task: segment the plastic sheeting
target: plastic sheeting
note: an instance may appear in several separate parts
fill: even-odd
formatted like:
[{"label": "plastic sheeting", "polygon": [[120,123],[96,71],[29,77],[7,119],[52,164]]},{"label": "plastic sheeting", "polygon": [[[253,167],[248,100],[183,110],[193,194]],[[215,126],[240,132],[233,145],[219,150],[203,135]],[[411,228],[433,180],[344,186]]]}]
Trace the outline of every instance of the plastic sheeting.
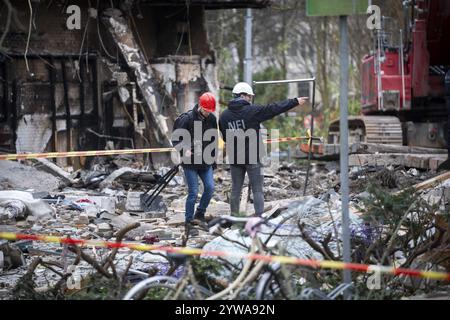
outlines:
[{"label": "plastic sheeting", "polygon": [[32,194],[28,192],[16,191],[0,191],[0,216],[2,211],[11,216],[11,218],[25,218],[25,211],[23,207],[26,207],[26,213],[31,214],[39,219],[48,218],[54,215],[54,209],[49,205],[43,201],[34,199]]},{"label": "plastic sheeting", "polygon": [[[269,247],[279,246],[280,250],[279,254],[306,259],[322,259],[324,258],[302,239],[298,225],[304,223],[306,231],[311,238],[316,241],[323,240],[330,232],[333,236],[333,240],[329,243],[330,248],[336,255],[338,254],[337,243],[336,239],[340,239],[341,235],[341,203],[337,193],[329,194],[330,201],[328,202],[311,196],[302,198],[290,204],[287,210],[276,218],[269,221],[268,225],[264,225],[259,235],[262,241],[266,241],[270,235],[276,230],[275,234],[269,242]],[[233,242],[234,241],[250,246],[252,240],[240,229],[234,229],[225,231],[224,236],[232,241],[228,241],[220,237],[216,238],[205,246],[203,250],[212,251],[224,251],[240,253],[249,253],[246,249]],[[351,213],[350,217],[353,231],[361,226],[361,221],[359,217]],[[230,262],[236,265],[240,263],[240,258],[225,258]]]}]

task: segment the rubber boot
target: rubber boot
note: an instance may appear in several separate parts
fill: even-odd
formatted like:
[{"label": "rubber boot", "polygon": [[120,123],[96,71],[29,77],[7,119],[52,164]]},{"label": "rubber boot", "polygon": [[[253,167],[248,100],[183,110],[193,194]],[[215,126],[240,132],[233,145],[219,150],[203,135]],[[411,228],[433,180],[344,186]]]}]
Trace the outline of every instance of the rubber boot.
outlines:
[{"label": "rubber boot", "polygon": [[193,224],[197,225],[203,228],[207,228],[207,226],[206,222],[205,213],[207,211],[197,208],[196,212],[194,217]]},{"label": "rubber boot", "polygon": [[199,231],[196,229],[195,228],[192,222],[186,222],[185,225],[185,232],[186,236],[197,236],[199,235]]}]

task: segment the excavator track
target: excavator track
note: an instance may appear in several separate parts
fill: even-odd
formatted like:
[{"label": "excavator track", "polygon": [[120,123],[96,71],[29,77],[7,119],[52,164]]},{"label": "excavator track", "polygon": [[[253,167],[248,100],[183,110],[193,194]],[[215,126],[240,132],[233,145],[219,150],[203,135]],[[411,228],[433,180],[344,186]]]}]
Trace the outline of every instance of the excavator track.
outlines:
[{"label": "excavator track", "polygon": [[[349,117],[349,143],[369,143],[395,145],[403,145],[403,140],[402,125],[399,119],[393,116],[360,116],[356,117]],[[330,124],[328,142],[332,144],[339,144],[340,140],[339,119]]]}]

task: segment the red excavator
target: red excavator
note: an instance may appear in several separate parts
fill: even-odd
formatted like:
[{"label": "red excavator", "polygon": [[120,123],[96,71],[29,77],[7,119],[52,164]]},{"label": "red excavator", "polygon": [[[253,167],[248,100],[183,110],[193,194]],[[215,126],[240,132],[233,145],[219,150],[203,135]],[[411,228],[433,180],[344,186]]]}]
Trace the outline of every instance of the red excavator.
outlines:
[{"label": "red excavator", "polygon": [[[405,17],[403,32],[399,29],[389,30],[389,23],[393,20],[384,17],[381,30],[376,30],[375,50],[363,59],[362,82],[362,116],[349,118],[350,142],[356,143],[361,142],[383,144],[416,146],[430,148],[448,148],[449,125],[447,105],[450,109],[450,0],[408,0],[403,2]],[[329,143],[339,143],[339,121],[330,124]]]}]

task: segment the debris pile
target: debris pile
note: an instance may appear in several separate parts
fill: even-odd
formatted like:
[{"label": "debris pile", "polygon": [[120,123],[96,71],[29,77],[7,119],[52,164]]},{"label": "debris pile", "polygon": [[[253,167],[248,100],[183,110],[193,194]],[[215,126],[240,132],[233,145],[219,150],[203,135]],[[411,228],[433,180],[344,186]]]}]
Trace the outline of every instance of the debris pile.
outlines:
[{"label": "debris pile", "polygon": [[[0,195],[0,232],[39,234],[88,240],[125,241],[171,247],[185,246],[215,251],[247,252],[252,240],[241,228],[235,227],[226,230],[219,236],[199,227],[199,236],[186,237],[184,225],[184,208],[187,192],[181,171],[154,200],[151,210],[142,205],[142,198],[171,168],[150,171],[126,157],[93,161],[90,170],[80,170],[70,174],[62,169],[40,163],[0,163],[20,172],[36,172],[23,181],[23,187],[11,175],[10,184],[2,184]],[[358,263],[397,265],[449,272],[449,252],[448,197],[450,193],[450,176],[442,176],[426,181],[433,173],[401,167],[384,167],[368,166],[351,168],[351,223],[353,258]],[[80,248],[72,246],[27,241],[12,242],[0,241],[0,299],[21,298],[68,298],[62,293],[73,292],[64,284],[67,279],[91,282],[115,279],[121,283],[111,298],[122,297],[127,286],[123,283],[134,283],[153,275],[173,275],[180,278],[185,274],[185,268],[172,262],[165,253],[131,251],[127,249]],[[266,197],[265,216],[269,222],[261,228],[260,236],[269,248],[275,248],[284,255],[307,259],[322,259],[338,261],[342,259],[340,185],[338,164],[333,162],[314,164],[310,172],[310,184],[307,189],[308,196],[302,197],[307,170],[306,163],[282,163],[278,169],[264,168]],[[231,178],[225,166],[217,169],[215,176],[218,187],[207,213],[207,220],[229,214],[228,200],[231,189]],[[38,184],[46,168],[58,187],[44,190],[29,187]],[[419,230],[410,238],[402,237],[409,232],[404,223],[422,223],[427,230]],[[323,285],[339,277],[338,273],[315,271]],[[222,264],[231,266],[238,272],[244,263],[238,259],[220,259]],[[418,284],[402,279],[401,288],[417,286],[425,291],[435,287],[430,284]],[[398,208],[400,204],[419,204],[409,211],[402,220]],[[417,198],[405,198],[403,190],[415,185]],[[405,295],[397,285],[386,297],[401,297]],[[251,191],[245,208],[248,215],[254,214]],[[392,250],[394,241],[401,241],[402,250]],[[382,186],[386,191],[382,193],[370,186]],[[390,212],[389,206],[394,200],[398,203]],[[28,290],[34,295],[24,295],[24,287]],[[234,272],[220,274],[229,278]],[[412,247],[412,243],[419,247],[419,252]],[[34,274],[33,282],[29,277]]]}]

